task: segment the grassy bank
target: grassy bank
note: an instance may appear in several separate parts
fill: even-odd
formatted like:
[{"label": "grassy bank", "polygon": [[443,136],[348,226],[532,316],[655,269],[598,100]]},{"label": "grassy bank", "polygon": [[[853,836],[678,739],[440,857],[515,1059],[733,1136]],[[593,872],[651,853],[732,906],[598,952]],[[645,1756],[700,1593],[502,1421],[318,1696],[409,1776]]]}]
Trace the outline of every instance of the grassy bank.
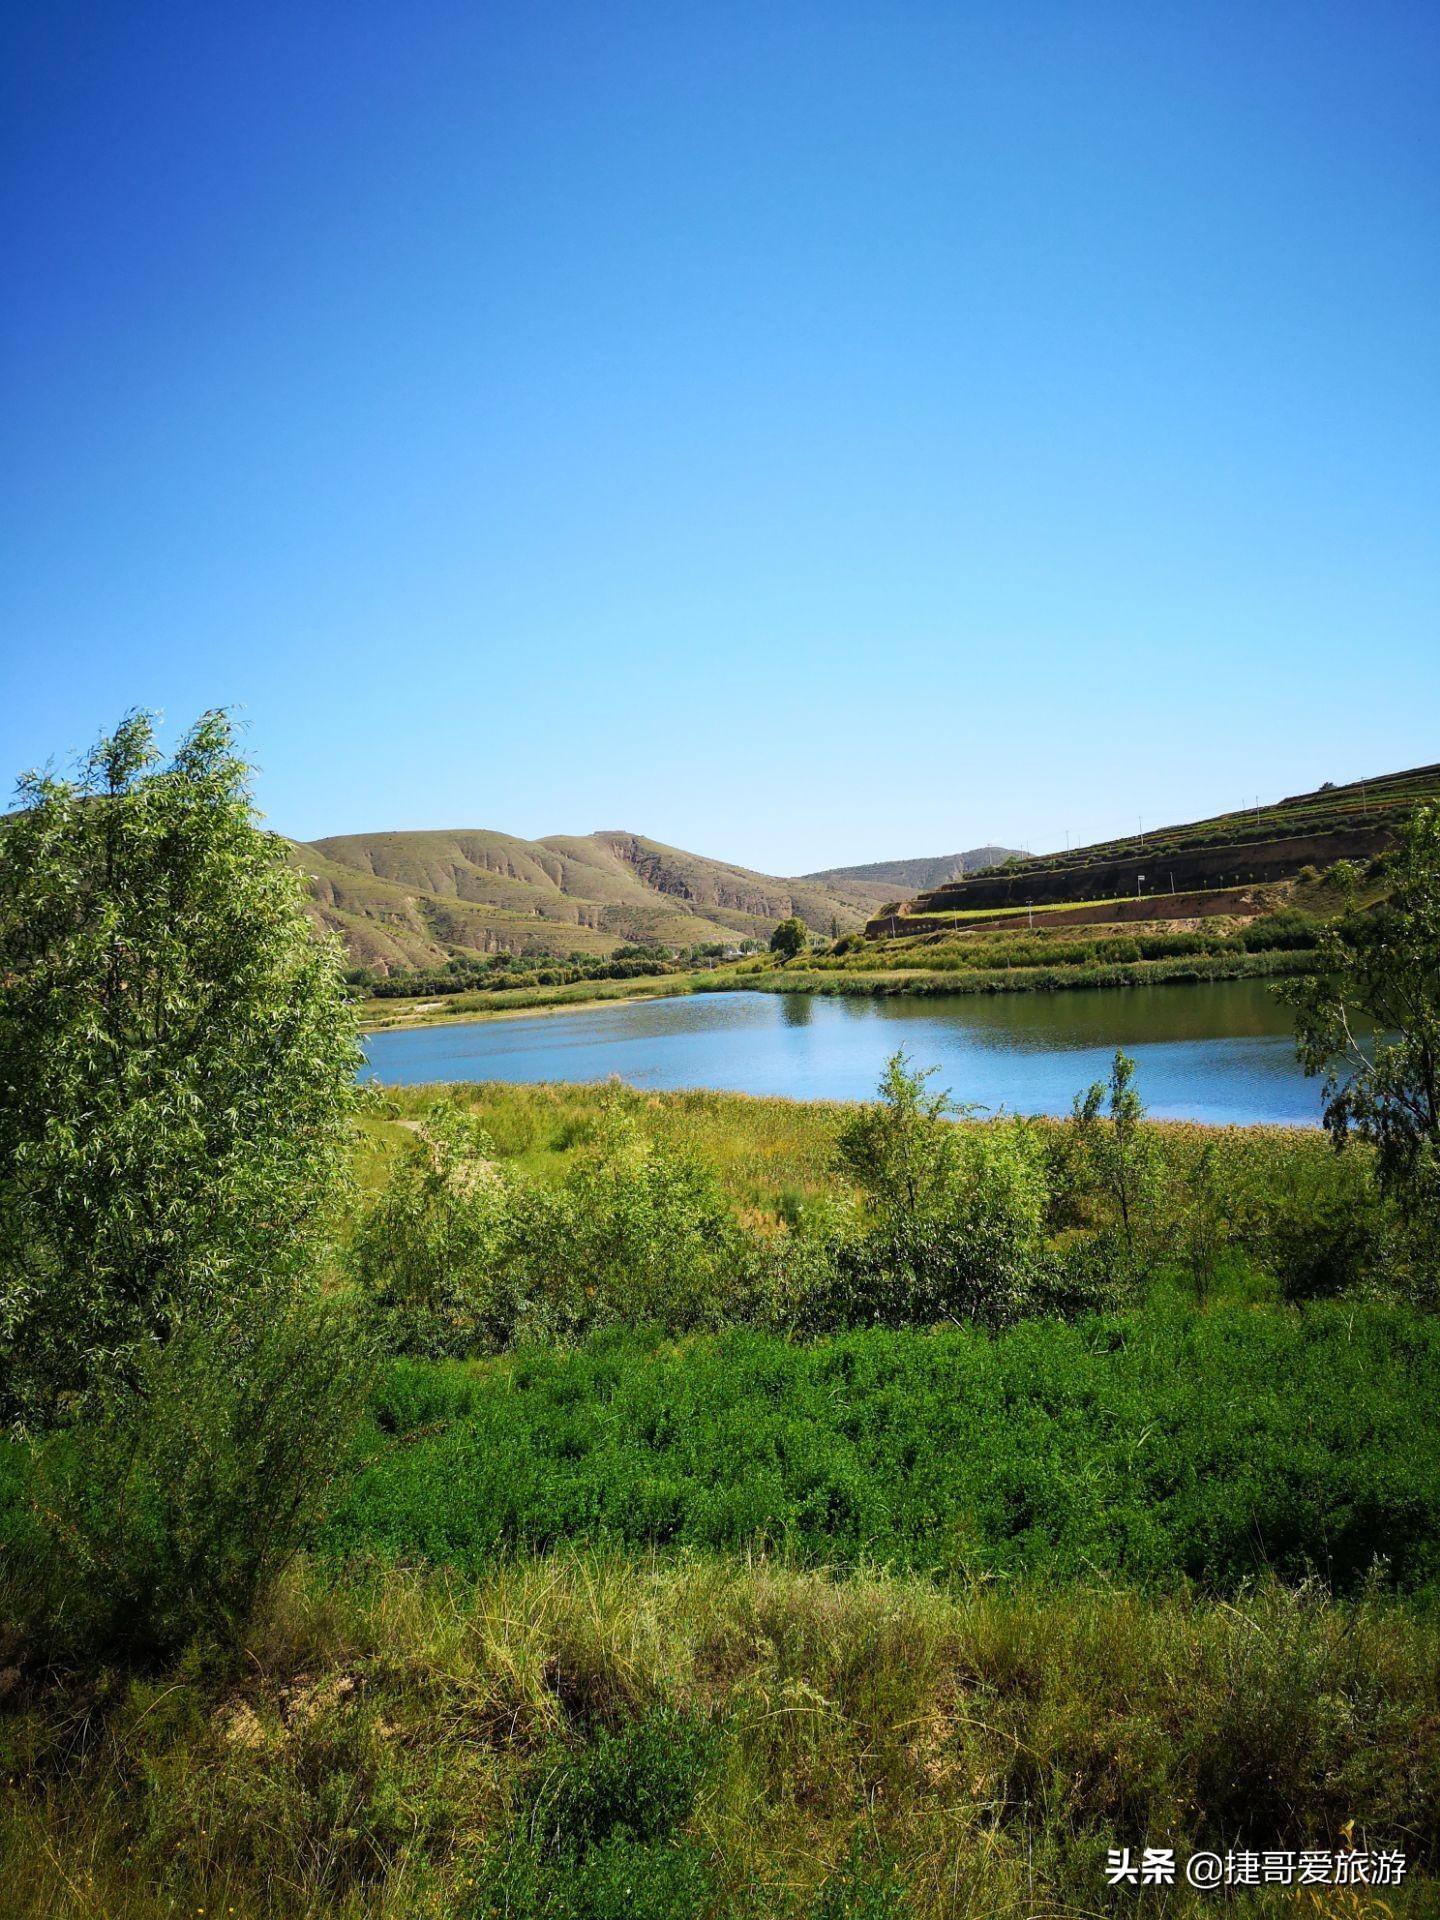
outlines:
[{"label": "grassy bank", "polygon": [[432,995],[414,999],[370,998],[358,1004],[362,1030],[373,1032],[396,1028],[536,1013],[551,1010],[578,1010],[590,1006],[694,992],[694,980],[705,976],[679,973],[618,981],[585,981],[553,986],[541,986],[451,994],[436,1002]]},{"label": "grassy bank", "polygon": [[[364,1123],[356,1162],[362,1182],[373,1191],[388,1181],[400,1156],[416,1151],[416,1126],[437,1110],[468,1116],[480,1124],[496,1162],[549,1184],[559,1180],[598,1143],[607,1111],[621,1110],[650,1143],[699,1161],[713,1174],[739,1217],[791,1222],[816,1201],[858,1202],[859,1189],[837,1160],[841,1131],[858,1109],[854,1102],[800,1100],[705,1089],[653,1092],[618,1086],[560,1083],[454,1083],[387,1088]],[[1296,1194],[1325,1192],[1341,1166],[1328,1139],[1315,1128],[1271,1126],[1215,1128],[1197,1122],[1151,1122],[1150,1131],[1163,1164],[1182,1177],[1208,1145],[1224,1151],[1236,1218],[1284,1210]],[[1058,1149],[1067,1123],[1037,1116],[1023,1124]],[[1349,1157],[1358,1167],[1364,1154],[1357,1146]]]},{"label": "grassy bank", "polygon": [[[840,1580],[753,1560],[564,1553],[506,1561],[474,1579],[357,1570],[341,1585],[302,1570],[268,1605],[235,1672],[218,1677],[193,1664],[140,1680],[106,1676],[15,1704],[0,1722],[0,1909],[6,1920],[159,1920],[176,1915],[426,1920],[1076,1920],[1129,1907],[1104,1884],[1110,1845],[1196,1847],[1400,1847],[1412,1863],[1409,1883],[1377,1893],[1255,1891],[1243,1911],[1264,1916],[1320,1912],[1377,1920],[1434,1912],[1418,1870],[1440,1854],[1440,1635],[1433,1621],[1372,1597],[1348,1604],[1267,1584],[1224,1606],[1184,1593],[1157,1600],[1098,1585],[969,1587],[954,1592],[870,1572]],[[1183,1887],[1143,1894],[1145,1910],[1177,1920],[1233,1904]]]},{"label": "grassy bank", "polygon": [[[963,964],[936,965],[932,957],[918,955],[890,965],[861,966],[789,963],[783,968],[725,978],[725,986],[776,992],[794,991],[841,995],[965,995],[1182,984],[1237,979],[1286,977],[1306,972],[1312,964],[1309,954],[1283,952],[1184,955],[1148,960],[1070,960],[1061,953],[1043,963],[976,965],[972,954]],[[708,990],[699,984],[692,991]]]},{"label": "grassy bank", "polygon": [[568,1010],[645,999],[731,991],[871,996],[984,994],[1129,987],[1292,976],[1306,972],[1313,963],[1306,952],[1241,953],[1184,955],[1150,960],[1072,960],[1060,955],[1042,964],[936,965],[910,955],[890,964],[820,966],[803,960],[779,966],[746,960],[710,970],[625,981],[455,994],[441,1001],[369,1000],[361,1004],[364,1031]]},{"label": "grassy bank", "polygon": [[697,1089],[655,1093],[589,1084],[488,1082],[388,1088],[362,1123],[356,1170],[372,1192],[389,1180],[399,1156],[415,1151],[417,1125],[437,1108],[472,1117],[482,1128],[497,1160],[521,1173],[550,1183],[559,1179],[597,1141],[607,1106],[619,1105],[650,1142],[699,1158],[716,1176],[737,1212],[784,1216],[806,1200],[850,1190],[834,1164],[840,1127],[855,1110],[852,1103],[807,1101]]}]

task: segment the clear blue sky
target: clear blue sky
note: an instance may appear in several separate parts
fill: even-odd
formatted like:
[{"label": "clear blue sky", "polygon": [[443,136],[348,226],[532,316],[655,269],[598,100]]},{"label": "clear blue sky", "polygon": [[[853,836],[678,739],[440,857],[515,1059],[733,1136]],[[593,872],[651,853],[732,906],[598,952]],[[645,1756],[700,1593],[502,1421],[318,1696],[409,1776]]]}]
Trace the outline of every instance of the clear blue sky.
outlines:
[{"label": "clear blue sky", "polygon": [[386,827],[495,826],[528,836],[620,826],[774,872],[949,850],[991,838],[1042,848],[1440,757],[1440,17],[1434,4],[1064,0],[576,4],[446,1],[8,5],[0,28],[4,391],[0,492],[0,772],[81,747],[132,703],[161,707],[172,731],[209,704],[242,707],[271,822],[301,837]]}]

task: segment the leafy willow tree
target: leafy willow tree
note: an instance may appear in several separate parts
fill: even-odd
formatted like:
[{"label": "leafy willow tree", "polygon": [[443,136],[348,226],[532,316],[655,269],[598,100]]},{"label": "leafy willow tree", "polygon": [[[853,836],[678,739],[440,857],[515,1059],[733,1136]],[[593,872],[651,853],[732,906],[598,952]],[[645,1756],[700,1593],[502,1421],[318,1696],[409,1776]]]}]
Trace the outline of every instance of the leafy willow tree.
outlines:
[{"label": "leafy willow tree", "polygon": [[1321,936],[1316,974],[1288,984],[1286,993],[1296,1011],[1297,1051],[1307,1074],[1324,1076],[1324,1121],[1338,1147],[1354,1132],[1374,1145],[1380,1182],[1408,1214],[1432,1216],[1440,1209],[1440,806],[1417,809],[1391,858],[1389,902],[1371,914],[1352,914]]},{"label": "leafy willow tree", "polygon": [[769,944],[770,950],[785,959],[793,958],[807,948],[809,941],[809,931],[805,923],[797,916],[792,916],[780,921],[771,934]]},{"label": "leafy willow tree", "polygon": [[879,1100],[848,1119],[837,1140],[837,1164],[863,1190],[869,1206],[868,1228],[839,1247],[836,1278],[828,1304],[834,1323],[924,1324],[943,1321],[1005,1324],[1034,1304],[1047,1273],[1044,1231],[1048,1192],[1041,1140],[1032,1130],[1015,1120],[965,1131],[949,1122],[976,1111],[926,1087],[936,1068],[912,1071],[902,1051],[889,1058],[878,1086]]},{"label": "leafy willow tree", "polygon": [[946,1120],[961,1111],[945,1092],[931,1093],[926,1085],[939,1068],[912,1070],[902,1049],[888,1058],[878,1086],[879,1101],[859,1109],[843,1124],[837,1143],[837,1165],[862,1188],[876,1214],[912,1219],[941,1205],[956,1174],[958,1135]]},{"label": "leafy willow tree", "polygon": [[[1133,1255],[1153,1186],[1156,1164],[1154,1140],[1146,1121],[1144,1104],[1134,1084],[1135,1061],[1117,1048],[1107,1083],[1094,1082],[1083,1097],[1077,1097],[1072,1106],[1072,1126],[1095,1183],[1113,1205],[1126,1251]],[[1101,1109],[1108,1109],[1108,1126],[1100,1122]]]},{"label": "leafy willow tree", "polygon": [[205,714],[166,763],[157,748],[151,716],[134,712],[67,778],[32,772],[19,781],[19,808],[0,829],[0,1372],[8,1417],[51,1419],[76,1395],[137,1370],[183,1322],[267,1289],[293,1287],[308,1271],[343,1169],[358,1052],[335,949],[313,937],[283,841],[259,828],[228,716]]}]

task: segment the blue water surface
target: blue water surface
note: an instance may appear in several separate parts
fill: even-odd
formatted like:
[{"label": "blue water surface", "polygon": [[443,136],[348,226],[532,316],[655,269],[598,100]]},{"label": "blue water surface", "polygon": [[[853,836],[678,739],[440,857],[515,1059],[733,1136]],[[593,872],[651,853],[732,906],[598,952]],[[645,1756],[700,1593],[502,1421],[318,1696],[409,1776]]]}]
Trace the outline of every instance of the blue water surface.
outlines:
[{"label": "blue water surface", "polygon": [[915,1064],[940,1068],[933,1085],[984,1110],[1042,1114],[1067,1113],[1074,1095],[1105,1075],[1117,1045],[1135,1057],[1140,1090],[1153,1116],[1223,1123],[1318,1123],[1320,1089],[1296,1065],[1289,1013],[1264,982],[1242,981],[1046,993],[873,998],[729,992],[609,1004],[588,1009],[393,1030],[366,1036],[365,1051],[371,1077],[392,1085],[450,1081],[602,1081],[612,1076],[649,1089],[711,1088],[806,1099],[857,1099],[871,1096],[887,1056],[902,1047]]}]

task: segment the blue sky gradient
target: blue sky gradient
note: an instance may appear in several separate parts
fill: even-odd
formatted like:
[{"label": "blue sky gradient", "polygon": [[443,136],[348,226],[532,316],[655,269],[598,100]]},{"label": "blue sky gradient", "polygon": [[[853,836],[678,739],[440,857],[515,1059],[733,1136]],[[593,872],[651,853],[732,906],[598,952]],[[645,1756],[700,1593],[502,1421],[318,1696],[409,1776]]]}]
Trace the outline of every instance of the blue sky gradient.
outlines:
[{"label": "blue sky gradient", "polygon": [[241,708],[272,824],[301,837],[386,827],[495,826],[528,836],[620,826],[773,872],[951,850],[991,838],[1042,849],[1440,757],[1440,8],[1392,4],[845,4],[305,4],[85,6],[8,7],[0,36],[5,458],[0,476],[0,776],[84,745],[133,703],[161,707],[172,731],[210,704]]}]

